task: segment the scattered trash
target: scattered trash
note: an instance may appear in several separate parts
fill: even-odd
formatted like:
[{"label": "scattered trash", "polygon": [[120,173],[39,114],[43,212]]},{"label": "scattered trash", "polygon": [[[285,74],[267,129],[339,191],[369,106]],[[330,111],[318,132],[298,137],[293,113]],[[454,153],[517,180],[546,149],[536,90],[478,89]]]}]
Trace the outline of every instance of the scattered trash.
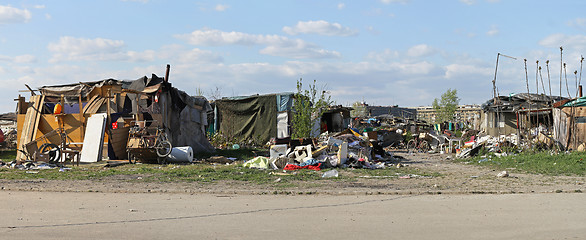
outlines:
[{"label": "scattered trash", "polygon": [[478,163],[481,163],[490,161],[491,160],[487,158],[483,158],[483,159],[478,160]]},{"label": "scattered trash", "polygon": [[244,167],[260,169],[268,169],[269,165],[269,158],[260,156],[258,157],[256,157],[248,161],[243,164]]},{"label": "scattered trash", "polygon": [[499,173],[498,172],[497,177],[509,177],[509,175],[508,171],[503,171]]},{"label": "scattered trash", "polygon": [[338,177],[338,173],[339,174],[337,170],[333,169],[334,170],[330,170],[324,173],[323,172],[322,178],[325,178]]},{"label": "scattered trash", "polygon": [[205,159],[205,162],[215,163],[219,163],[223,164],[228,163],[233,163],[235,159],[231,158],[227,158],[223,156],[212,156],[212,157]]}]

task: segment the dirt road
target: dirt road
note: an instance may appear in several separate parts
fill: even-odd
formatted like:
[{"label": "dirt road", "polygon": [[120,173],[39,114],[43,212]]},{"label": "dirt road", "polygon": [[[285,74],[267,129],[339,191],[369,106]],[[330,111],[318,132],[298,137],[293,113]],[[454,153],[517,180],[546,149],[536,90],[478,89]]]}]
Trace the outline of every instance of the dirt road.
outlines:
[{"label": "dirt road", "polygon": [[581,193],[537,194],[421,195],[357,195],[351,196],[319,195],[307,196],[261,195],[171,194],[97,193],[25,192],[0,191],[0,198],[4,204],[0,211],[0,238],[5,239],[218,239],[584,239],[586,235],[586,195]]},{"label": "dirt road", "polygon": [[[320,184],[302,183],[288,188],[223,181],[211,183],[157,183],[136,181],[136,176],[120,176],[94,181],[0,180],[0,198],[3,204],[0,208],[0,239],[263,239],[490,239],[586,239],[586,200],[585,177],[549,176],[521,173],[511,169],[509,177],[499,178],[496,171],[478,166],[450,161],[447,155],[433,154],[404,154],[403,167],[441,173],[438,177],[376,178],[359,178],[354,182],[322,180]],[[349,169],[339,174],[354,174]]]}]

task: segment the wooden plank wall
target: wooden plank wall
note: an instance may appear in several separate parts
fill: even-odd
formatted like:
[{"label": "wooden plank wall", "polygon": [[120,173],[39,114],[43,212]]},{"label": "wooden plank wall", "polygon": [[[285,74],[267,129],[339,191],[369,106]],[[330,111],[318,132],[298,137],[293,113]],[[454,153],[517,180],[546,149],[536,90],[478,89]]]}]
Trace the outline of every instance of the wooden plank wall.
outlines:
[{"label": "wooden plank wall", "polygon": [[[32,141],[36,138],[36,133],[35,129],[37,129],[41,114],[43,104],[44,104],[44,95],[36,95],[30,97],[30,103],[26,113],[26,117],[24,118],[23,125],[18,131],[20,133],[17,144],[17,149],[23,149],[23,146]],[[26,160],[25,156],[22,152],[18,151],[17,152],[16,160]]]},{"label": "wooden plank wall", "polygon": [[[81,134],[82,132],[81,124],[79,114],[66,114],[62,116],[64,123],[64,127],[69,139],[69,142],[74,143],[82,143],[83,139]],[[51,114],[42,114],[39,120],[38,128],[36,134],[37,137],[43,136],[45,134],[57,128],[58,128],[58,122],[55,115]],[[17,128],[22,130],[24,123],[26,116],[23,114],[19,114],[17,117]],[[58,137],[52,137],[49,139],[51,143],[59,144],[60,140]],[[21,131],[17,131],[18,138],[20,139]],[[105,135],[105,143],[108,140],[107,135]],[[87,118],[91,115],[87,114],[86,113],[85,118]],[[72,145],[75,147],[81,147],[81,145]],[[37,145],[39,146],[43,143],[41,142]]]},{"label": "wooden plank wall", "polygon": [[568,148],[576,150],[581,144],[586,143],[586,124],[582,120],[576,121],[578,119],[582,118],[582,119],[586,117],[586,107],[566,107],[561,109],[566,113],[568,117],[567,121],[568,123],[567,127],[569,135],[567,137]]}]

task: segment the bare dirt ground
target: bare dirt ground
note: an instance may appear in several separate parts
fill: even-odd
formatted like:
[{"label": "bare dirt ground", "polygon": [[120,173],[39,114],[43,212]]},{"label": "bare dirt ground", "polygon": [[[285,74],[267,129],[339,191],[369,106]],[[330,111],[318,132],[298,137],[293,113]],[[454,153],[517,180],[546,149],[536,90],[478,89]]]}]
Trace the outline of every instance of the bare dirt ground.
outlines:
[{"label": "bare dirt ground", "polygon": [[[117,176],[95,181],[86,180],[82,181],[34,180],[0,180],[0,190],[11,191],[70,192],[136,193],[180,193],[245,194],[327,194],[331,195],[394,194],[404,195],[415,194],[465,194],[518,193],[570,193],[586,191],[586,178],[574,176],[550,176],[522,173],[509,168],[510,177],[497,177],[498,171],[480,166],[455,162],[450,159],[454,155],[418,153],[411,154],[399,151],[396,155],[404,157],[401,163],[406,168],[418,169],[418,171],[429,173],[438,173],[437,176],[393,176],[361,177],[350,169],[340,170],[340,175],[358,176],[355,181],[340,181],[336,179],[326,179],[316,182],[300,182],[290,187],[274,184],[266,184],[262,185],[230,181],[217,181],[209,183],[189,182],[142,182],[139,175],[125,176]],[[268,176],[274,178],[278,176]]]}]

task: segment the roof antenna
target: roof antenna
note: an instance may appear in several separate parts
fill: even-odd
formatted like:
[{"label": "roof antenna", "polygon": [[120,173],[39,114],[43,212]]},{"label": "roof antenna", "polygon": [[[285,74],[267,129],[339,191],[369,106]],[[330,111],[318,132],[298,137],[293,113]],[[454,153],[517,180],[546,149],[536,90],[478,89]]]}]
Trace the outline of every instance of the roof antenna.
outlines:
[{"label": "roof antenna", "polygon": [[497,98],[498,98],[496,87],[496,83],[497,73],[498,69],[499,57],[502,56],[516,60],[517,60],[517,58],[509,56],[499,53],[497,53],[496,65],[495,69],[495,73],[494,78],[492,82],[493,84],[493,96],[494,104],[496,105],[498,102]]}]

